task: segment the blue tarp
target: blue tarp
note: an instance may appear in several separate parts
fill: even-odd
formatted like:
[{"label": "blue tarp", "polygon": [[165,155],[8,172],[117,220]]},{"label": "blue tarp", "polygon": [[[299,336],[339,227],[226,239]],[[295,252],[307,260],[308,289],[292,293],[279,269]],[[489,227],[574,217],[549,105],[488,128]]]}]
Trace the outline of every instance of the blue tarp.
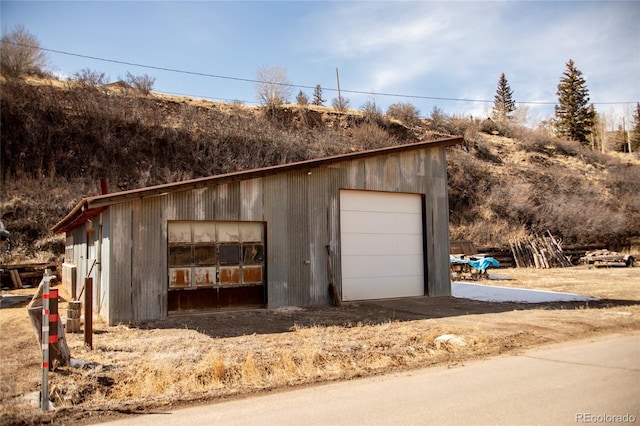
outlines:
[{"label": "blue tarp", "polygon": [[470,259],[458,258],[450,255],[450,262],[460,264],[468,264],[475,269],[480,271],[484,271],[490,266],[499,267],[499,262],[495,259],[493,257],[475,258]]}]

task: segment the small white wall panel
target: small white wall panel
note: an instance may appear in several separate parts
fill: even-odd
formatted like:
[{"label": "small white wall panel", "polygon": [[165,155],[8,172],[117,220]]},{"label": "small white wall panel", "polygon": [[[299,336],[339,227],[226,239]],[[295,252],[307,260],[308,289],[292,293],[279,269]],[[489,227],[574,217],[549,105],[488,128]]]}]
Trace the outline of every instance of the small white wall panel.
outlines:
[{"label": "small white wall panel", "polygon": [[342,300],[361,300],[416,296],[424,295],[424,275],[422,197],[416,194],[392,193],[368,191],[340,190],[341,257],[342,267]]}]

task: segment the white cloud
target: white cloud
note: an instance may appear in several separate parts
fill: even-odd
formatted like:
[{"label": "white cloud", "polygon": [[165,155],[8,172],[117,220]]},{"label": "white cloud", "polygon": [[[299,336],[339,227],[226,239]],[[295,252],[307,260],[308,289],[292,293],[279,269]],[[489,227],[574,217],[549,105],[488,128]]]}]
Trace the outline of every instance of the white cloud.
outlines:
[{"label": "white cloud", "polygon": [[[640,3],[628,2],[351,2],[333,4],[311,20],[309,33],[316,42],[312,47],[325,61],[340,64],[353,76],[347,89],[436,97],[492,99],[500,73],[505,72],[518,101],[538,101],[555,102],[556,88],[567,61],[572,58],[586,77],[592,100],[602,102],[640,100],[640,32],[637,23],[640,19]],[[455,108],[468,111],[485,110],[484,104],[465,104]],[[537,111],[552,111],[552,106],[532,106]]]}]

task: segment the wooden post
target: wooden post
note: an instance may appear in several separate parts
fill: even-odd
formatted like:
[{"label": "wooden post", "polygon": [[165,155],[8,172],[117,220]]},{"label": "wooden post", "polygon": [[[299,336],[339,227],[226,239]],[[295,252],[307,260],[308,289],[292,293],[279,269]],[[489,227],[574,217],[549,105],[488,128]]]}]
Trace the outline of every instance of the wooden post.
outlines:
[{"label": "wooden post", "polygon": [[73,300],[69,302],[67,313],[66,330],[70,333],[76,333],[80,331],[80,318],[81,314],[82,302]]},{"label": "wooden post", "polygon": [[58,346],[58,296],[58,289],[50,288],[49,293],[49,337],[48,341],[49,347],[49,371],[53,370],[53,360],[57,359],[59,355]]},{"label": "wooden post", "polygon": [[84,338],[85,345],[90,349],[94,348],[93,347],[92,340],[92,315],[93,317],[92,308],[93,279],[90,277],[86,277],[84,286],[85,298],[84,305],[85,303],[85,315]]}]

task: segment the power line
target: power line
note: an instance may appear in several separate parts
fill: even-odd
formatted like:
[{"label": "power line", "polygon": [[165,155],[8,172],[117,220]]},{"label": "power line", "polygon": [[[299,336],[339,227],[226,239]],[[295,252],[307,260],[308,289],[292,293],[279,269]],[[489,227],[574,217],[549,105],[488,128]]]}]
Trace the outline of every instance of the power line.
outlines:
[{"label": "power line", "polygon": [[[148,65],[125,61],[104,58],[52,49],[29,45],[8,41],[2,41],[2,42],[24,47],[70,56],[137,67],[162,71],[205,77],[252,83],[265,83],[262,81],[253,79],[212,74],[157,66]],[[412,95],[392,93],[341,89],[341,92],[374,96],[396,97],[403,98],[443,101],[449,101],[475,103],[493,103],[493,100],[460,98],[450,97],[439,97],[420,95]],[[267,82],[270,84],[302,89],[315,89],[315,86],[302,85],[278,82]],[[554,105],[558,102],[544,101],[516,101],[517,104],[540,105]],[[616,105],[633,104],[637,101],[623,101],[619,102],[591,102],[595,105]],[[338,92],[337,88],[321,88],[328,91]]]}]

